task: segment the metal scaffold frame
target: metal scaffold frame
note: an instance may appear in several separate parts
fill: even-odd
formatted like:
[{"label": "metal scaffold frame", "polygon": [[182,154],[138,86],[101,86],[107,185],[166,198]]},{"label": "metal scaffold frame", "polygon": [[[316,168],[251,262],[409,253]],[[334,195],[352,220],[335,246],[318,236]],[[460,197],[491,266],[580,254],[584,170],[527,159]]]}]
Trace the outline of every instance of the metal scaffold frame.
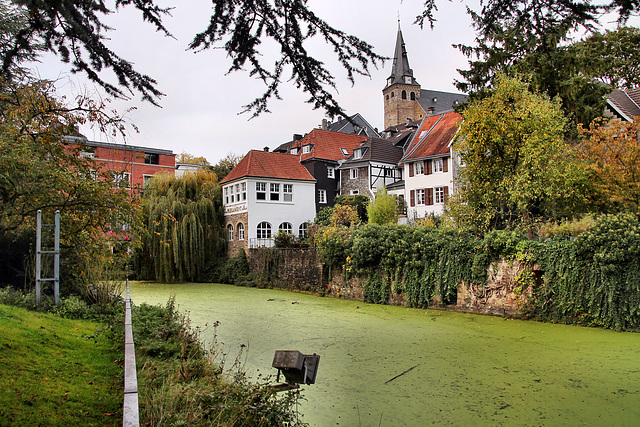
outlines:
[{"label": "metal scaffold frame", "polygon": [[[36,236],[36,303],[39,308],[41,304],[41,294],[43,282],[54,282],[54,301],[56,306],[59,306],[60,302],[59,292],[60,272],[60,211],[56,210],[55,215],[54,224],[42,224],[42,211],[38,209],[37,213]],[[42,254],[54,254],[54,277],[50,278],[42,278]],[[54,227],[54,250],[44,250],[42,240],[42,227]]]}]

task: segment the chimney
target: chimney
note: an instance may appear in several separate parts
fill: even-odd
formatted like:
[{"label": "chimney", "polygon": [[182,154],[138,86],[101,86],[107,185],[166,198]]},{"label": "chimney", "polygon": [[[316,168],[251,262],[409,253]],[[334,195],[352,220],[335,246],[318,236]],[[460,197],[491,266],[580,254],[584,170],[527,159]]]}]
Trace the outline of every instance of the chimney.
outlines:
[{"label": "chimney", "polygon": [[293,134],[293,142],[298,141],[302,139],[302,135],[298,134]]},{"label": "chimney", "polygon": [[328,123],[326,118],[322,120],[322,122],[321,129],[323,130],[327,130]]},{"label": "chimney", "polygon": [[265,146],[263,150],[266,152],[269,152],[269,147],[267,146]]}]

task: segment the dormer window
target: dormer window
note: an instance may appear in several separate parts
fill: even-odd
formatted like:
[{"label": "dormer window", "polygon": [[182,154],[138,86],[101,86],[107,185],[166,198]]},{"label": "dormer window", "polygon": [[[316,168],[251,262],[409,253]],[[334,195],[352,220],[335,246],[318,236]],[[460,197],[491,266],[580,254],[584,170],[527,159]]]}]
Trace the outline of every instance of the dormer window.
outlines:
[{"label": "dormer window", "polygon": [[297,155],[299,150],[298,146],[290,149],[290,154],[295,155]]},{"label": "dormer window", "polygon": [[410,84],[411,84],[412,80],[413,79],[409,76],[405,76],[404,79],[405,83]]},{"label": "dormer window", "polygon": [[354,150],[353,155],[353,159],[358,159],[362,158],[362,148],[358,148]]},{"label": "dormer window", "polygon": [[312,146],[310,144],[302,147],[302,154],[307,154],[311,152],[311,150]]}]

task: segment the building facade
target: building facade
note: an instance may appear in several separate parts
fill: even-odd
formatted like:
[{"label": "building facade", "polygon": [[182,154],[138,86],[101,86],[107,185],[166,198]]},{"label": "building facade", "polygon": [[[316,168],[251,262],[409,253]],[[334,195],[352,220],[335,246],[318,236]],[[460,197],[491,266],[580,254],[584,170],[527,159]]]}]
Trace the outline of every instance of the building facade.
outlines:
[{"label": "building facade", "polygon": [[450,112],[425,118],[420,126],[400,163],[404,169],[405,195],[408,204],[407,217],[411,221],[431,215],[441,215],[444,211],[444,207],[450,195],[454,190],[454,180],[458,164],[457,158],[452,148],[452,144],[462,118],[459,114],[452,111]]},{"label": "building facade", "polygon": [[288,154],[251,150],[230,173],[221,181],[226,231],[228,242],[228,254],[231,258],[241,249],[274,246],[274,236],[279,232],[287,232],[299,238],[305,238],[308,224],[314,220],[316,212],[315,207],[315,180],[304,166],[300,164],[297,157]]},{"label": "building facade", "polygon": [[91,141],[83,137],[65,137],[70,144],[80,147],[80,155],[93,159],[97,165],[96,176],[106,176],[113,181],[115,185],[125,188],[134,196],[138,196],[144,188],[145,184],[156,174],[175,174],[175,155],[172,151],[139,146]]}]

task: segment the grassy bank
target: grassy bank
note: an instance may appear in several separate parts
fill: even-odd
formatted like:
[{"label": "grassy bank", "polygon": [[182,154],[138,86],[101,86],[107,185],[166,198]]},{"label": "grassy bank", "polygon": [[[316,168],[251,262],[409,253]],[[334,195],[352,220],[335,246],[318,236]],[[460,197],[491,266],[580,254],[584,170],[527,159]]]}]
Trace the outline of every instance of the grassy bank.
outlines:
[{"label": "grassy bank", "polygon": [[43,425],[51,426],[66,425],[101,426],[122,424],[122,355],[115,349],[105,333],[100,333],[100,324],[91,321],[65,319],[55,316],[0,304],[0,425],[32,426]]},{"label": "grassy bank", "polygon": [[225,368],[223,361],[224,355],[219,352],[207,350],[199,339],[199,330],[190,327],[188,318],[176,310],[174,299],[170,299],[166,306],[154,306],[146,304],[135,305],[132,313],[134,338],[136,342],[136,354],[141,426],[154,426],[196,425],[201,426],[302,426],[295,411],[295,404],[298,397],[297,392],[275,394],[266,382],[251,381],[234,362]]}]

